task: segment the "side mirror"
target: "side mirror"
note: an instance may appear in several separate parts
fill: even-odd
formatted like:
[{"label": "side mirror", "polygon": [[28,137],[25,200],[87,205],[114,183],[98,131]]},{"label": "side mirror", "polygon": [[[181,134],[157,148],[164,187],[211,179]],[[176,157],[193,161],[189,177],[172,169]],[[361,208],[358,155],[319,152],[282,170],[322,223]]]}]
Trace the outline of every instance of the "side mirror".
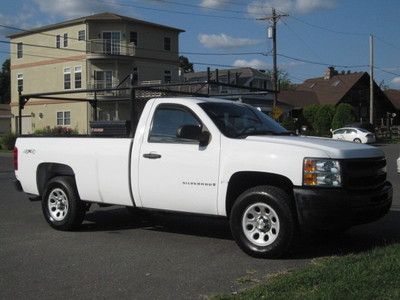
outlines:
[{"label": "side mirror", "polygon": [[210,139],[210,135],[209,132],[202,132],[202,128],[200,126],[194,125],[184,125],[177,129],[177,131],[176,136],[179,138],[191,140],[199,141],[199,145],[204,147],[208,145]]}]

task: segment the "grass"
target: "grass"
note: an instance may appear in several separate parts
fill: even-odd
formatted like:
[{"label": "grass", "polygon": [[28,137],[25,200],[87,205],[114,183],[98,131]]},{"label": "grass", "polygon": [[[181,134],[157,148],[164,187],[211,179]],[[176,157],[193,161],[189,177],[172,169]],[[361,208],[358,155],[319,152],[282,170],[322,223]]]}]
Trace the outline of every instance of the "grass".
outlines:
[{"label": "grass", "polygon": [[234,295],[224,295],[213,297],[213,299],[333,299],[400,299],[400,244],[394,244],[382,248],[378,248],[359,254],[352,254],[341,257],[331,257],[315,259],[310,265],[290,272],[273,276],[268,279],[265,283],[258,285]]}]

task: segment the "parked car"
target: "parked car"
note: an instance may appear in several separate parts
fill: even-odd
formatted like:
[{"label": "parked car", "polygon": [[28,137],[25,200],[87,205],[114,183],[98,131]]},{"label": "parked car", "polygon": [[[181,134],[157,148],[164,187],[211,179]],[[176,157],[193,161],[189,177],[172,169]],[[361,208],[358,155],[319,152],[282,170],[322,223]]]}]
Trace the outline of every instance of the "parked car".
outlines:
[{"label": "parked car", "polygon": [[377,140],[376,139],[374,134],[367,130],[362,128],[347,127],[345,128],[340,128],[333,131],[332,132],[332,138],[335,139],[350,141],[358,143],[364,143],[366,144],[373,143]]},{"label": "parked car", "polygon": [[277,257],[287,252],[302,229],[341,231],[354,225],[376,221],[388,212],[392,202],[392,184],[386,180],[386,161],[383,151],[377,147],[313,137],[295,136],[263,113],[246,104],[208,98],[179,98],[152,99],[148,101],[140,117],[134,136],[121,138],[93,137],[18,137],[14,151],[14,167],[17,180],[16,187],[28,194],[30,198],[41,200],[44,217],[51,226],[59,230],[73,230],[78,228],[91,204],[128,206],[137,209],[159,210],[220,216],[228,218],[234,239],[245,252],[255,257]]},{"label": "parked car", "polygon": [[400,175],[400,156],[397,160],[397,171]]}]

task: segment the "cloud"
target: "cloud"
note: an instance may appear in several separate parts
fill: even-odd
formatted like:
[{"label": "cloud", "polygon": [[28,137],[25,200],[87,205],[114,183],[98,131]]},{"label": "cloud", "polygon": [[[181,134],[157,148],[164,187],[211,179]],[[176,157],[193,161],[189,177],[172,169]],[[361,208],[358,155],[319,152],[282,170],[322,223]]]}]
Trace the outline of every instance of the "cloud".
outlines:
[{"label": "cloud", "polygon": [[258,0],[250,3],[247,7],[247,11],[251,16],[256,17],[260,17],[261,14],[271,14],[271,8],[274,7],[278,12],[291,13],[298,13],[305,14],[310,13],[314,11],[320,10],[333,9],[336,5],[336,0],[262,0]]},{"label": "cloud", "polygon": [[243,38],[238,38],[232,37],[223,33],[219,34],[198,34],[198,38],[200,42],[204,46],[208,48],[220,49],[242,47],[256,45],[262,42],[260,41],[262,40]]},{"label": "cloud", "polygon": [[107,11],[114,11],[121,8],[115,0],[110,0],[106,2],[87,1],[77,0],[34,0],[34,3],[38,6],[39,10],[50,15],[60,16],[64,17],[69,18],[79,17],[89,15],[95,13]]},{"label": "cloud", "polygon": [[396,77],[391,80],[391,84],[392,83],[396,85],[400,85],[400,76],[398,77]]},{"label": "cloud", "polygon": [[265,62],[258,59],[253,59],[248,61],[244,59],[237,59],[239,60],[235,60],[233,64],[236,67],[251,67],[257,69],[264,69],[268,68],[268,64]]},{"label": "cloud", "polygon": [[16,15],[10,16],[12,15],[5,15],[0,13],[0,24],[10,27],[8,28],[4,27],[0,27],[0,36],[8,36],[8,35],[20,32],[20,30],[16,29],[12,29],[13,27],[23,29],[30,28],[38,23],[33,24],[32,20],[35,15],[35,11],[29,7],[25,4],[23,4],[19,11]]},{"label": "cloud", "polygon": [[201,7],[208,8],[214,8],[223,7],[228,5],[230,1],[226,0],[202,0],[200,4]]}]

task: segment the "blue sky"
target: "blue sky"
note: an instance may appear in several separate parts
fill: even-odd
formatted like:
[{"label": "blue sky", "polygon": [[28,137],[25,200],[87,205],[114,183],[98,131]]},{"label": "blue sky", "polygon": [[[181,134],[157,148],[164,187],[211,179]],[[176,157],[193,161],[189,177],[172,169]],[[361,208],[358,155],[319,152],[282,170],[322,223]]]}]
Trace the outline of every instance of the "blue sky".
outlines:
[{"label": "blue sky", "polygon": [[[383,81],[392,88],[400,88],[400,1],[396,0],[259,0],[253,1],[231,0],[62,0],[2,0],[0,15],[0,26],[4,25],[27,29],[99,12],[108,11],[180,28],[187,31],[180,36],[180,51],[194,63],[215,64],[230,66],[250,66],[260,69],[271,68],[273,58],[269,55],[253,54],[245,53],[269,53],[271,49],[271,41],[266,38],[267,22],[254,19],[270,14],[272,6],[290,15],[281,20],[278,25],[278,53],[282,55],[278,57],[279,67],[288,72],[292,82],[301,82],[306,78],[322,76],[326,68],[324,64],[337,66],[337,70],[368,71],[369,57],[369,34],[375,35],[375,76],[377,84]],[[9,45],[0,42],[0,62],[8,57]],[[0,27],[0,38],[3,42],[10,30]],[[195,64],[195,70],[203,70],[208,66],[201,64]],[[200,53],[223,55],[199,55],[190,53]],[[295,60],[283,56],[300,59]]]}]

